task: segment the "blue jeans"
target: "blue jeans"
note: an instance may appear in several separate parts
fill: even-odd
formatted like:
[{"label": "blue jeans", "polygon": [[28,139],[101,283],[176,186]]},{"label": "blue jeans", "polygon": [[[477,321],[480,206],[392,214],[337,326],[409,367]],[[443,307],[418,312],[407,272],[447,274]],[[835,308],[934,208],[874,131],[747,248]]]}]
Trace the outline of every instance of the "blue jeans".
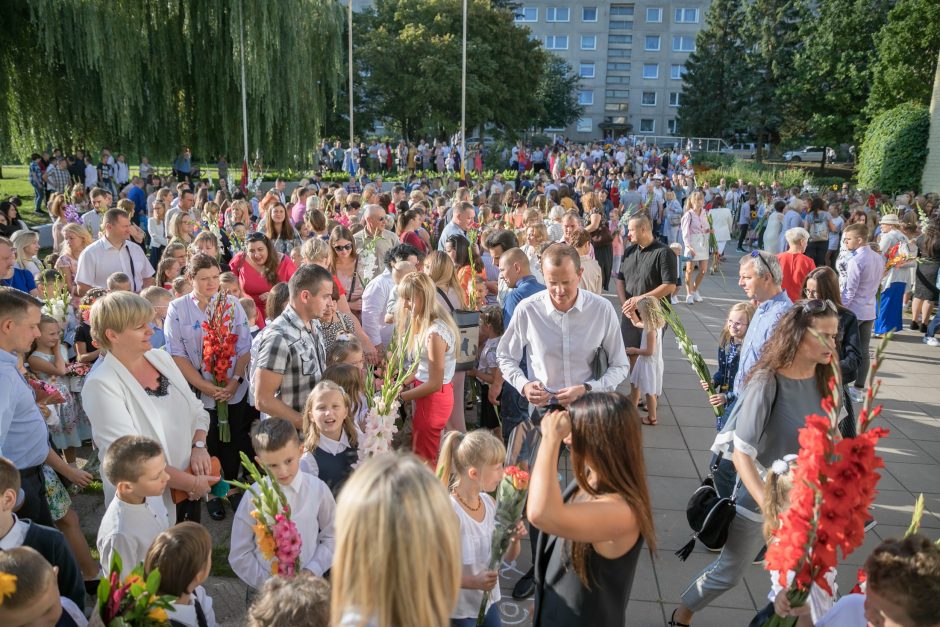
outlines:
[{"label": "blue jeans", "polygon": [[929,324],[926,331],[926,337],[934,337],[937,331],[940,326],[940,313],[936,314]]},{"label": "blue jeans", "polygon": [[33,185],[34,195],[35,193],[34,202],[34,212],[40,212],[44,197],[44,190]]},{"label": "blue jeans", "polygon": [[[502,627],[500,612],[497,604],[493,604],[487,611],[482,624],[485,627]],[[451,627],[476,627],[477,617],[469,618],[451,619]]]},{"label": "blue jeans", "polygon": [[[733,492],[737,477],[736,469],[731,459],[723,457],[719,463],[718,467],[713,476],[715,488],[720,497],[725,497],[730,498]],[[717,454],[713,454],[710,462],[710,466],[714,465],[717,459]]]}]

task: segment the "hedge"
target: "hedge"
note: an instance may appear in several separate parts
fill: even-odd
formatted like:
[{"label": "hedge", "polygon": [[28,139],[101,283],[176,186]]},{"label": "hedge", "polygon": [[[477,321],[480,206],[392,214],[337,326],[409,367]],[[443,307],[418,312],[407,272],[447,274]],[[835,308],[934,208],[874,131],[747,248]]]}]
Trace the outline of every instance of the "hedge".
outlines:
[{"label": "hedge", "polygon": [[922,104],[907,102],[880,114],[873,119],[867,130],[861,147],[858,174],[859,187],[893,194],[909,190],[919,191],[926,156],[930,119],[928,107]]}]

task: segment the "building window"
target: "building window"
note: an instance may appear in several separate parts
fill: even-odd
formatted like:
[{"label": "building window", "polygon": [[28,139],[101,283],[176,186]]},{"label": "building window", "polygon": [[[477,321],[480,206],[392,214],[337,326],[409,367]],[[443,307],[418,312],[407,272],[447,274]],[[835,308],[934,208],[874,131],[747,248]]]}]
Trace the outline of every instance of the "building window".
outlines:
[{"label": "building window", "polygon": [[608,44],[632,44],[632,35],[614,35],[612,34],[608,36]]},{"label": "building window", "polygon": [[606,78],[606,82],[608,85],[617,84],[629,84],[630,81],[628,76],[624,76],[608,75]]},{"label": "building window", "polygon": [[628,21],[619,20],[615,21],[609,21],[609,30],[632,30],[633,26],[633,21]]},{"label": "building window", "polygon": [[674,14],[674,23],[699,23],[699,9],[695,8],[676,8]]},{"label": "building window", "polygon": [[686,71],[684,65],[673,64],[670,68],[670,76],[671,80],[682,80],[683,77]]},{"label": "building window", "polygon": [[607,62],[607,72],[625,72],[630,71],[631,67],[631,63],[627,62]]},{"label": "building window", "polygon": [[609,99],[616,98],[621,99],[625,99],[629,98],[629,90],[615,89],[606,89],[605,92],[605,97]]},{"label": "building window", "polygon": [[647,51],[661,51],[661,36],[657,35],[646,35],[645,38],[645,44],[644,49]]},{"label": "building window", "polygon": [[674,35],[672,38],[672,50],[675,52],[693,52],[695,49],[695,40],[693,36]]},{"label": "building window", "polygon": [[634,6],[615,5],[611,5],[609,13],[611,17],[626,17],[634,15]]},{"label": "building window", "polygon": [[669,105],[672,107],[676,107],[680,106],[681,92],[670,92],[669,97]]},{"label": "building window", "polygon": [[659,73],[659,68],[658,64],[643,64],[643,79],[658,79]]},{"label": "building window", "polygon": [[669,135],[675,135],[678,131],[677,119],[671,119],[667,121],[667,127]]},{"label": "building window", "polygon": [[582,22],[598,22],[598,11],[597,7],[582,7]]},{"label": "building window", "polygon": [[581,50],[596,50],[597,46],[597,39],[596,35],[581,35],[581,41],[580,46]]},{"label": "building window", "polygon": [[578,95],[578,104],[584,106],[590,106],[594,104],[594,90],[579,90]]},{"label": "building window", "polygon": [[630,58],[632,54],[631,49],[625,48],[608,48],[608,57]]},{"label": "building window", "polygon": [[595,67],[595,63],[580,63],[579,72],[579,76],[582,78],[594,78],[596,74]]},{"label": "building window", "polygon": [[546,22],[569,22],[570,16],[570,9],[567,7],[546,7]]},{"label": "building window", "polygon": [[663,11],[662,8],[646,8],[646,23],[662,23],[662,15]]},{"label": "building window", "polygon": [[553,36],[552,34],[545,37],[545,48],[549,50],[568,50],[568,36],[562,35]]},{"label": "building window", "polygon": [[617,103],[609,102],[605,104],[605,111],[610,112],[624,112],[628,111],[628,103]]},{"label": "building window", "polygon": [[593,125],[592,118],[582,118],[577,122],[576,130],[577,132],[588,133],[593,131]]},{"label": "building window", "polygon": [[538,21],[538,7],[518,7],[515,12],[515,21],[518,23],[533,23]]},{"label": "building window", "polygon": [[655,120],[651,119],[641,119],[640,122],[640,129],[639,129],[641,133],[655,133]]},{"label": "building window", "polygon": [[642,96],[641,103],[644,106],[655,106],[657,103],[657,96],[656,92],[642,92]]}]

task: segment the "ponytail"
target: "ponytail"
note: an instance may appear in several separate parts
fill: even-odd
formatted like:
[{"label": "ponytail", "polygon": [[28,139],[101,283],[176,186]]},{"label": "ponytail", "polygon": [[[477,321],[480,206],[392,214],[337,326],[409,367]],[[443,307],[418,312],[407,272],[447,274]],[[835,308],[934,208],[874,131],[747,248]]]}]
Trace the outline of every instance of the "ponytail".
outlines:
[{"label": "ponytail", "polygon": [[488,431],[480,429],[467,433],[452,431],[446,436],[442,445],[437,468],[437,474],[442,483],[448,490],[458,483],[461,475],[473,468],[480,468],[484,466],[502,462],[505,455],[505,448],[501,440]]},{"label": "ponytail", "polygon": [[454,468],[454,458],[456,450],[459,446],[466,434],[459,431],[451,431],[444,438],[439,456],[436,472],[438,477],[446,489],[450,489],[452,485],[452,476]]},{"label": "ponytail", "polygon": [[796,455],[788,456],[783,459],[775,461],[768,473],[765,484],[762,510],[764,519],[763,532],[765,539],[769,540],[780,526],[780,516],[789,506],[789,498],[793,476],[792,470]]}]

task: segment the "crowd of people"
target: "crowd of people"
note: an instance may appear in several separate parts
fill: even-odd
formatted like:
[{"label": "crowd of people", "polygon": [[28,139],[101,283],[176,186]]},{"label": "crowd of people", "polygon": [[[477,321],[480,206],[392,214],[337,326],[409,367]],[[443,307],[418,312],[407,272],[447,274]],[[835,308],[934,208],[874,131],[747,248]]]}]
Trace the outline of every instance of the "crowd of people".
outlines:
[{"label": "crowd of people", "polygon": [[[791,456],[799,451],[798,430],[828,394],[829,363],[838,359],[846,391],[840,430],[851,437],[868,370],[870,338],[904,330],[905,307],[925,342],[935,346],[940,236],[937,196],[900,195],[889,200],[850,188],[820,190],[741,181],[699,185],[688,152],[622,141],[607,145],[516,146],[505,155],[521,173],[515,180],[456,178],[460,154],[445,144],[364,144],[355,152],[323,144],[324,163],[352,174],[349,184],[327,183],[315,176],[262,191],[237,188],[221,170],[216,184],[198,177],[186,148],[168,178],[157,175],[144,159],[135,175],[104,150],[96,167],[89,156],[33,155],[34,207],[52,217],[53,250],[40,260],[38,236],[19,219],[17,198],[0,206],[0,370],[7,392],[0,401],[0,570],[22,582],[8,593],[0,581],[0,623],[85,625],[86,598],[120,554],[125,576],[138,564],[161,573],[160,592],[176,598],[168,618],[181,625],[216,625],[211,598],[204,589],[214,551],[202,517],[233,521],[226,559],[250,592],[248,625],[475,626],[484,599],[483,625],[500,625],[498,574],[488,566],[497,505],[491,496],[511,463],[532,472],[525,519],[513,533],[505,559],[515,559],[528,535],[533,567],[514,584],[513,597],[536,596],[534,625],[622,625],[643,549],[655,552],[657,541],[643,455],[642,430],[657,425],[657,402],[664,385],[663,346],[667,307],[694,306],[708,297],[702,279],[724,263],[727,243],[736,239],[741,300],[728,308],[712,380],[715,433],[711,463],[720,495],[736,494],[739,510],[720,555],[691,580],[668,624],[688,627],[694,615],[740,582],[747,565],[760,558],[788,494],[777,489],[769,502],[764,483],[792,477]],[[901,626],[940,625],[940,549],[919,536],[881,544],[868,559],[868,595],[816,595],[805,610],[789,607],[779,586],[769,591],[769,610],[826,625],[866,625],[878,612]],[[282,491],[300,536],[299,576],[276,576],[257,536],[255,502],[227,481],[251,481],[242,456],[267,469]],[[376,405],[372,397],[398,358],[412,367],[397,396],[397,455],[372,454]],[[97,533],[95,561],[69,496],[100,477],[106,509]],[[436,170],[441,176],[389,186],[362,174],[397,168]],[[563,444],[570,453],[573,481],[564,489],[558,480]],[[80,469],[77,454],[91,443],[92,457]],[[225,342],[209,341],[223,324]]]}]

